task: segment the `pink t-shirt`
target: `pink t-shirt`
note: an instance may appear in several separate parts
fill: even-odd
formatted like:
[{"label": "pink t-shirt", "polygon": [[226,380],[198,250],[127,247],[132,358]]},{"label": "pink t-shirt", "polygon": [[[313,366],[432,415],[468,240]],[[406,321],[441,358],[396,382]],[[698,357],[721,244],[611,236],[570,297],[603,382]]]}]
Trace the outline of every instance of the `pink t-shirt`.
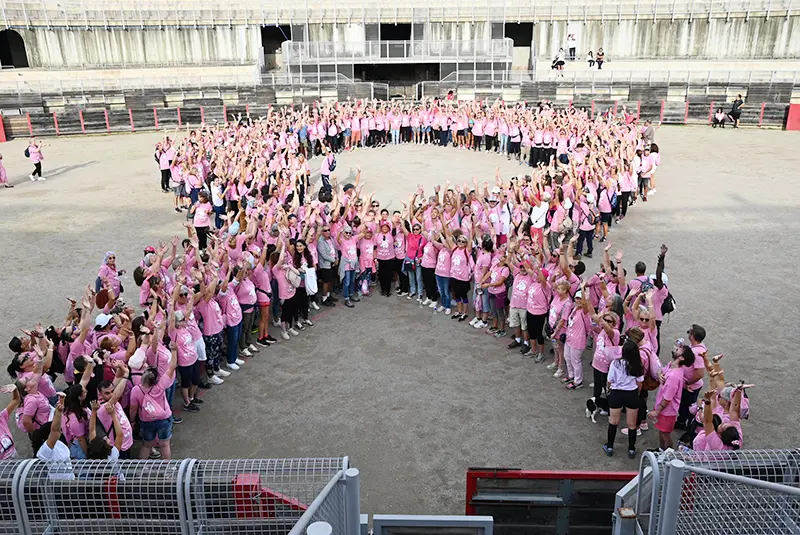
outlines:
[{"label": "pink t-shirt", "polygon": [[343,260],[353,261],[357,261],[357,255],[358,245],[357,241],[355,237],[341,239],[340,246]]},{"label": "pink t-shirt", "polygon": [[610,360],[606,354],[605,348],[618,345],[620,337],[619,331],[615,330],[613,332],[613,336],[609,337],[605,330],[599,327],[599,332],[595,336],[595,349],[592,364],[593,368],[604,373],[608,373],[610,365]]},{"label": "pink t-shirt", "polygon": [[139,419],[144,422],[150,422],[167,419],[171,416],[172,412],[167,400],[165,391],[173,384],[174,378],[165,373],[160,376],[158,383],[148,388],[138,385],[133,388],[131,395],[131,405],[135,405],[139,407],[138,411]]},{"label": "pink t-shirt", "polygon": [[4,408],[0,413],[0,459],[4,460],[16,457],[17,453],[9,426],[9,412]]},{"label": "pink t-shirt", "polygon": [[194,213],[193,224],[196,227],[210,227],[210,219],[209,215],[214,211],[210,202],[206,202],[204,203],[198,203],[196,209]]},{"label": "pink t-shirt", "polygon": [[667,404],[661,412],[665,416],[674,416],[678,414],[682,392],[684,384],[684,373],[682,368],[671,368],[668,364],[661,368],[666,377],[665,382],[659,389],[656,401],[654,407],[660,406],[663,400],[668,400]]},{"label": "pink t-shirt", "polygon": [[264,269],[262,264],[258,263],[253,270],[251,277],[256,289],[257,304],[261,305],[265,305],[269,303],[271,298],[266,294],[271,293],[271,289],[269,271]]},{"label": "pink t-shirt", "polygon": [[296,291],[295,287],[288,282],[286,275],[286,269],[284,266],[280,266],[276,264],[276,265],[272,267],[272,274],[278,285],[278,289],[279,299],[283,300],[290,299],[295,295]]},{"label": "pink t-shirt", "polygon": [[591,322],[587,313],[582,309],[575,309],[571,313],[567,322],[567,331],[566,344],[575,349],[585,350],[588,335],[591,330]]},{"label": "pink t-shirt", "polygon": [[510,299],[510,307],[517,309],[526,309],[528,298],[528,290],[532,285],[531,280],[531,276],[524,272],[516,268],[512,288]]},{"label": "pink t-shirt", "polygon": [[200,299],[197,303],[194,308],[203,318],[204,322],[202,331],[204,336],[211,336],[220,333],[224,327],[223,314],[220,306],[215,299],[211,298],[208,302],[204,299]]},{"label": "pink t-shirt", "polygon": [[[490,269],[490,277],[488,283],[492,284],[505,279],[509,276],[510,272],[508,268],[504,265],[501,265],[498,261],[494,261]],[[508,293],[505,284],[500,284],[498,285],[488,287],[488,292],[493,295],[502,295]]]},{"label": "pink t-shirt", "polygon": [[169,334],[171,339],[177,344],[178,358],[178,366],[190,366],[194,365],[198,357],[193,339],[191,334],[187,328],[183,327],[171,331]]},{"label": "pink t-shirt", "polygon": [[393,243],[393,237],[390,231],[386,233],[379,233],[374,237],[376,246],[377,247],[376,256],[378,260],[391,260],[395,258]]},{"label": "pink t-shirt", "polygon": [[449,277],[462,281],[469,281],[471,278],[474,262],[465,248],[463,249],[456,247],[451,253],[450,270]]},{"label": "pink t-shirt", "polygon": [[437,243],[437,259],[435,271],[435,275],[443,277],[450,277],[451,261],[451,252],[447,247]]},{"label": "pink t-shirt", "polygon": [[422,268],[435,268],[437,263],[437,250],[432,242],[428,241],[423,247],[423,254],[421,264]]},{"label": "pink t-shirt", "polygon": [[537,280],[532,280],[527,292],[526,310],[533,315],[538,315],[547,314],[551,295],[551,290],[549,286],[545,281],[544,285]]},{"label": "pink t-shirt", "polygon": [[89,426],[89,418],[91,413],[88,409],[84,409],[85,418],[82,420],[78,418],[78,416],[73,413],[62,415],[62,431],[68,444],[79,437],[85,437],[88,442]]},{"label": "pink t-shirt", "polygon": [[[123,434],[122,451],[126,451],[130,449],[134,443],[131,423],[125,413],[121,404],[117,402],[114,407]],[[113,421],[111,416],[103,406],[98,411],[98,419],[100,423],[107,432],[107,437],[114,442],[115,437],[114,432]]]},{"label": "pink t-shirt", "polygon": [[233,289],[241,307],[242,305],[242,310],[249,311],[257,301],[257,294],[255,284],[248,277],[242,279],[238,284],[234,281]]},{"label": "pink t-shirt", "polygon": [[372,237],[359,239],[358,246],[360,252],[359,263],[360,270],[363,271],[367,269],[374,269],[376,238],[377,237],[373,236]]},{"label": "pink t-shirt", "polygon": [[50,420],[51,407],[46,397],[40,391],[35,394],[29,394],[25,396],[23,403],[22,415],[32,417],[33,428],[37,429]]}]

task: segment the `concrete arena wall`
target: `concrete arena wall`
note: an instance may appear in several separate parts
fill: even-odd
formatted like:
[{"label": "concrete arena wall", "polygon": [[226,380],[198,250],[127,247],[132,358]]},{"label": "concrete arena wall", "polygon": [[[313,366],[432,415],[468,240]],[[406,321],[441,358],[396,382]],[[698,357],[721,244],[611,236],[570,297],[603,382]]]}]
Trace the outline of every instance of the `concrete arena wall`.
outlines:
[{"label": "concrete arena wall", "polygon": [[256,27],[226,27],[219,26],[212,28],[184,29],[167,28],[163,29],[91,29],[55,29],[37,28],[17,30],[24,39],[30,67],[59,68],[105,66],[120,66],[133,67],[159,65],[208,65],[257,63],[261,46],[260,28]]},{"label": "concrete arena wall", "polygon": [[752,59],[767,58],[780,59],[800,57],[800,16],[752,19],[732,18],[728,21],[723,18],[684,20],[639,20],[571,22],[562,21],[535,24],[533,39],[537,56],[554,57],[560,47],[564,45],[568,33],[576,33],[578,53],[583,59],[589,49],[595,51],[603,46],[608,59],[621,58],[664,58],[681,57],[703,59],[713,58],[738,59]]},{"label": "concrete arena wall", "polygon": [[[605,20],[540,22],[534,25],[533,42],[536,57],[553,58],[560,47],[565,47],[568,33],[576,34],[578,53],[582,58],[588,50],[605,49],[608,59],[674,58],[777,59],[800,57],[800,16],[785,17],[757,18],[732,17],[729,21],[724,18],[668,19],[642,19]],[[427,22],[423,24],[422,36],[415,35],[413,39],[440,40],[488,40],[492,38],[492,22],[450,22],[442,24]],[[365,34],[363,22],[334,25],[330,23],[308,25],[308,40],[327,42],[364,42]]]}]

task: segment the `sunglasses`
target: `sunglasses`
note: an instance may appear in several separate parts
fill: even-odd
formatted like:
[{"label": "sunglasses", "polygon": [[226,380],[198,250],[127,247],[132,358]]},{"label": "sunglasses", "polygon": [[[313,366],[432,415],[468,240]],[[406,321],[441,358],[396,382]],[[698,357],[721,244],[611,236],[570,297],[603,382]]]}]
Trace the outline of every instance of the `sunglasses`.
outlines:
[{"label": "sunglasses", "polygon": [[353,232],[347,231],[342,232],[346,235],[352,235],[352,233]]},{"label": "sunglasses", "polygon": [[330,229],[328,228],[326,228],[321,230],[324,232],[330,232]]}]

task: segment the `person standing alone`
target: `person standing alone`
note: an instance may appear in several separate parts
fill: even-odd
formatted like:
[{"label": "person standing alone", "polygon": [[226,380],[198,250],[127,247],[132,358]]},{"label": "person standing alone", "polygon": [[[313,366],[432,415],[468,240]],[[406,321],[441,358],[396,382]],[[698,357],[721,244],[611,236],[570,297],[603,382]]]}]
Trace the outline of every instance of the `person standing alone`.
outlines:
[{"label": "person standing alone", "polygon": [[569,57],[568,55],[570,61],[574,61],[576,57],[576,50],[577,42],[575,34],[569,34],[567,38],[567,45],[568,51]]},{"label": "person standing alone", "polygon": [[28,176],[32,182],[37,180],[42,181],[47,180],[42,176],[41,163],[43,156],[41,150],[41,148],[45,145],[31,136],[28,147],[25,150],[25,155],[30,159],[34,166],[34,171]]}]

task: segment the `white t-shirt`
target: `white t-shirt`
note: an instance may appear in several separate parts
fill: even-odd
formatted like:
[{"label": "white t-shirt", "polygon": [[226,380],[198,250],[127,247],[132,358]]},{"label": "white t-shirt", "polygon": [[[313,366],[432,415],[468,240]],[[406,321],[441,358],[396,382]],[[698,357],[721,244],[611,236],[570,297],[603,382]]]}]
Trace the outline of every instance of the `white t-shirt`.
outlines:
[{"label": "white t-shirt", "polygon": [[533,226],[531,227],[540,229],[544,227],[547,221],[546,215],[549,209],[549,206],[547,202],[542,202],[541,204],[534,207],[533,208],[530,215],[530,219]]},{"label": "white t-shirt", "polygon": [[36,455],[38,459],[45,461],[49,463],[49,477],[52,479],[60,479],[69,480],[74,479],[70,457],[70,449],[60,440],[56,442],[54,447],[50,448],[46,442],[41,446]]}]

